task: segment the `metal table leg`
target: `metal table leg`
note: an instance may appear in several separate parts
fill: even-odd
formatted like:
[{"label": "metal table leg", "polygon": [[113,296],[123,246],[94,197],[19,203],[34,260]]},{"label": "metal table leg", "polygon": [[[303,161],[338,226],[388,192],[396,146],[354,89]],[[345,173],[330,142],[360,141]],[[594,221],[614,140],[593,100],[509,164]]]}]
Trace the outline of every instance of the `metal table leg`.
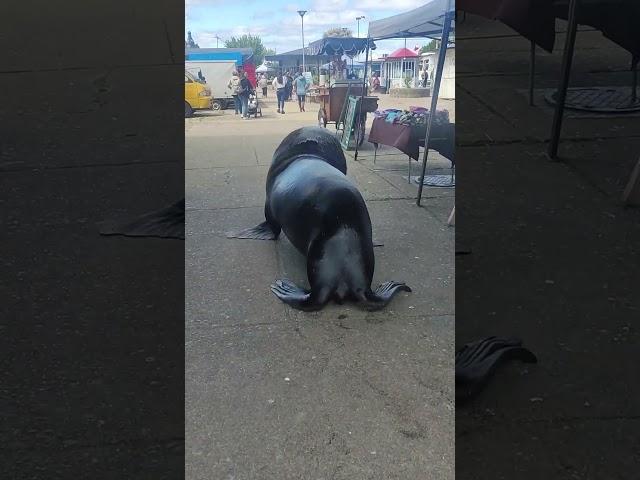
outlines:
[{"label": "metal table leg", "polygon": [[637,78],[638,72],[637,68],[640,58],[633,55],[632,62],[632,85],[631,100],[632,104],[636,102],[637,98]]},{"label": "metal table leg", "polygon": [[535,64],[535,60],[536,60],[535,56],[536,46],[535,42],[531,41],[530,44],[530,67],[529,90],[529,106],[534,106],[534,86]]},{"label": "metal table leg", "polygon": [[563,116],[572,60],[575,44],[577,29],[577,11],[579,0],[570,0],[568,15],[568,25],[567,38],[565,44],[561,69],[559,84],[557,93],[556,104],[553,121],[548,156],[552,159],[556,159],[561,130]]}]

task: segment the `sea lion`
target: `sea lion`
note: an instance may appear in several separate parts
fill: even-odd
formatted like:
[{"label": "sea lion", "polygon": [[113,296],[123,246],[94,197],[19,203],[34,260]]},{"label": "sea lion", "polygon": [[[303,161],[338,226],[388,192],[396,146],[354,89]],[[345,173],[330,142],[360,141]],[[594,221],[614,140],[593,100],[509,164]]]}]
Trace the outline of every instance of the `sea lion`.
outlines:
[{"label": "sea lion", "polygon": [[455,366],[456,404],[460,405],[465,403],[481,391],[501,364],[511,360],[520,360],[527,363],[537,363],[537,358],[532,352],[522,346],[522,341],[515,338],[506,338],[491,336],[465,345],[456,352]]},{"label": "sea lion", "polygon": [[274,294],[283,301],[294,308],[305,311],[321,310],[332,298],[340,304],[345,300],[354,301],[366,310],[372,311],[384,308],[398,291],[412,292],[410,288],[402,282],[388,281],[372,292],[371,285],[375,266],[371,220],[365,203],[360,193],[347,177],[346,159],[337,138],[322,127],[303,127],[292,132],[284,139],[274,153],[266,182],[265,222],[246,230],[227,234],[228,238],[276,240],[282,230],[298,251],[306,257],[310,291],[298,286],[286,279],[278,280],[270,287]]}]

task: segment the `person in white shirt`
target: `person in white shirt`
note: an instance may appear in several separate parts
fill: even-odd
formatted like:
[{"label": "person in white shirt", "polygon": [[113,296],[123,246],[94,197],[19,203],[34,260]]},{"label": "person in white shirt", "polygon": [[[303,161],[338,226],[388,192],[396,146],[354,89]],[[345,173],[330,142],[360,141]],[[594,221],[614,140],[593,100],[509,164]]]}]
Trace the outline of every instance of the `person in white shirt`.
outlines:
[{"label": "person in white shirt", "polygon": [[285,113],[284,108],[286,93],[286,81],[281,72],[274,79],[272,85],[276,89],[278,106],[277,112],[283,114]]},{"label": "person in white shirt", "polygon": [[267,76],[263,74],[258,83],[259,86],[262,90],[262,94],[263,98],[267,97],[267,93],[268,81],[266,77]]}]

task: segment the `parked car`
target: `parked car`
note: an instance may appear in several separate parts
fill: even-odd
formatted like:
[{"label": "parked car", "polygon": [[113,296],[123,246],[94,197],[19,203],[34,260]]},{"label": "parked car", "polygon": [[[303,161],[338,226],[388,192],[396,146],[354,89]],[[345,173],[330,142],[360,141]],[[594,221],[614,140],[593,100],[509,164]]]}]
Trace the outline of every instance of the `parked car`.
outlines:
[{"label": "parked car", "polygon": [[202,80],[198,78],[192,73],[186,70],[185,71],[185,118],[192,117],[195,110],[211,110],[212,108],[213,100],[210,87]]}]

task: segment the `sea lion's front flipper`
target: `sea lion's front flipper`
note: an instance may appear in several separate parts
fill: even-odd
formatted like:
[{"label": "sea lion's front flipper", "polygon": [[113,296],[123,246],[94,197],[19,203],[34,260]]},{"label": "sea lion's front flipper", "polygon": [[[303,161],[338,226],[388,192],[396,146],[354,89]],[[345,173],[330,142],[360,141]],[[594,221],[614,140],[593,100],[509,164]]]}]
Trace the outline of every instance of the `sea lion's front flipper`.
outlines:
[{"label": "sea lion's front flipper", "polygon": [[491,336],[463,346],[456,354],[455,364],[456,398],[458,403],[463,403],[481,391],[500,365],[512,360],[520,360],[527,363],[537,363],[537,358],[531,351],[523,347],[521,340],[513,338],[504,338]]},{"label": "sea lion's front flipper", "polygon": [[276,240],[280,232],[276,234],[274,230],[270,224],[266,221],[254,227],[237,232],[229,232],[226,234],[228,238],[249,239],[262,240]]},{"label": "sea lion's front flipper", "polygon": [[181,239],[185,240],[185,199],[181,200],[168,207],[164,208],[144,214],[133,219],[122,221],[106,221],[101,223],[99,229],[99,234],[106,236],[119,235],[131,237],[151,237]]},{"label": "sea lion's front flipper", "polygon": [[328,291],[323,291],[318,295],[313,295],[313,293],[298,286],[286,279],[282,279],[271,285],[271,290],[280,300],[294,308],[304,311],[312,311],[319,310],[324,307],[328,301]]},{"label": "sea lion's front flipper", "polygon": [[360,303],[365,310],[374,311],[382,309],[391,301],[395,294],[401,291],[408,292],[413,290],[403,282],[388,281],[378,287],[375,291],[371,292],[365,293],[365,298]]}]

